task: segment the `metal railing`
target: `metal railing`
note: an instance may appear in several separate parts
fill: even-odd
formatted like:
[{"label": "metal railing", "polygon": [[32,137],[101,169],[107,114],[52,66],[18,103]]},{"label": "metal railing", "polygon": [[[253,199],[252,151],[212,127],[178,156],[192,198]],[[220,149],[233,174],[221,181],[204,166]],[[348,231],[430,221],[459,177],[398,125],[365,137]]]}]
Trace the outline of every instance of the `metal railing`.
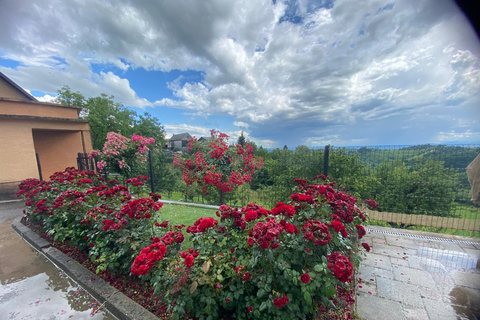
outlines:
[{"label": "metal railing", "polygon": [[[233,206],[243,206],[253,201],[270,209],[279,201],[288,201],[296,178],[310,179],[319,174],[328,174],[330,178],[359,199],[374,199],[380,204],[378,210],[368,212],[372,223],[395,227],[452,233],[470,236],[480,237],[480,208],[471,201],[471,189],[466,172],[466,168],[480,152],[480,145],[417,145],[413,146],[337,147],[327,146],[321,149],[312,149],[301,145],[294,150],[289,149],[257,150],[257,155],[264,157],[264,166],[253,175],[252,182],[241,186],[225,196],[226,203]],[[167,199],[218,205],[219,198],[217,193],[202,194],[199,188],[187,187],[181,178],[181,171],[172,165],[173,157],[168,156],[163,150],[154,150],[149,157],[151,163],[137,173],[147,175],[151,178],[151,187]]]}]

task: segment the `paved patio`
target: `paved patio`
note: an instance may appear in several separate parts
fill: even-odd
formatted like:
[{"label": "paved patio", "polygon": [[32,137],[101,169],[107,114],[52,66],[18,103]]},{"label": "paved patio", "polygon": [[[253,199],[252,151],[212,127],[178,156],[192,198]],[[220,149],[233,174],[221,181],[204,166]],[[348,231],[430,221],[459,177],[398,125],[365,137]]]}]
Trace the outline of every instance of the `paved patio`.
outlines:
[{"label": "paved patio", "polygon": [[445,238],[437,238],[443,235],[414,232],[404,235],[397,234],[409,231],[371,226],[376,232],[368,232],[362,241],[370,244],[372,250],[361,264],[359,270],[360,282],[357,289],[358,313],[363,320],[402,320],[406,319],[431,320],[480,319],[480,239],[451,237]]}]

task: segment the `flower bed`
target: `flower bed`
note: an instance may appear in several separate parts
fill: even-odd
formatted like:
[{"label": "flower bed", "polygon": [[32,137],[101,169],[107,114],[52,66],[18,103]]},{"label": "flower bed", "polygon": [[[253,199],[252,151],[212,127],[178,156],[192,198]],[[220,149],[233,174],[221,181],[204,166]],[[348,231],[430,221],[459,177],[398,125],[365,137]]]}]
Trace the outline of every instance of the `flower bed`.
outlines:
[{"label": "flower bed", "polygon": [[[353,272],[360,259],[358,251],[352,240],[365,234],[362,224],[365,220],[363,213],[356,207],[356,198],[335,189],[335,183],[322,176],[316,177],[325,183],[308,184],[305,180],[296,179],[298,185],[289,203],[278,203],[271,211],[252,203],[243,208],[233,208],[223,205],[217,213],[219,219],[201,218],[191,226],[175,225],[161,219],[160,195],[150,194],[150,198],[139,198],[144,193],[146,177],[129,178],[125,187],[115,181],[107,182],[93,172],[80,172],[71,167],[62,172],[57,172],[45,183],[31,178],[22,182],[18,194],[26,198],[25,220],[30,224],[41,225],[45,234],[58,243],[68,242],[74,255],[88,257],[90,262],[85,263],[115,283],[116,278],[126,278],[120,287],[131,281],[152,300],[143,303],[157,306],[153,312],[160,316],[189,319],[333,319],[352,319]],[[185,236],[190,236],[192,247],[187,250],[182,247]],[[153,290],[154,297],[149,297]]]}]

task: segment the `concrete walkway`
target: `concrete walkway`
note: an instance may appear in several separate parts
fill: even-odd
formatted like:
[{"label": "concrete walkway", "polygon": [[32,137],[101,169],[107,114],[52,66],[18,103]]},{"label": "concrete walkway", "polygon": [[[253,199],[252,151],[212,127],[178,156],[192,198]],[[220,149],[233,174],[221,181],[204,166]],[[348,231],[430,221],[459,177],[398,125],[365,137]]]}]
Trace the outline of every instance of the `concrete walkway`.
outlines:
[{"label": "concrete walkway", "polygon": [[[361,264],[359,271],[360,282],[357,289],[358,313],[363,320],[402,320],[406,319],[431,320],[480,319],[480,239],[465,238],[452,241],[452,237],[436,240],[442,235],[371,226],[377,232],[370,232],[360,241],[369,243],[372,250]],[[406,232],[411,234],[401,235],[397,234]]]},{"label": "concrete walkway", "polygon": [[14,218],[22,215],[23,203],[19,202],[0,203],[0,320],[15,319],[37,319],[41,320],[62,319],[93,320],[97,319],[114,320],[115,318],[104,310],[97,301],[90,296],[86,291],[42,255],[35,250],[12,229]]}]

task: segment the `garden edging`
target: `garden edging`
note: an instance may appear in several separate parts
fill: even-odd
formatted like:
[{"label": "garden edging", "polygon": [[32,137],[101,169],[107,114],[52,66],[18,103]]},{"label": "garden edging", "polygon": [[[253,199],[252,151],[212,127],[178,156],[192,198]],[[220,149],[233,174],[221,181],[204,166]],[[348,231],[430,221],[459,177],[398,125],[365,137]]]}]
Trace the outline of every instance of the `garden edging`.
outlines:
[{"label": "garden edging", "polygon": [[116,317],[121,320],[147,319],[158,320],[156,316],[132,300],[115,288],[111,286],[97,275],[88,270],[76,261],[52,246],[50,243],[21,223],[21,217],[17,217],[12,224],[12,228],[25,240],[33,247],[64,272],[104,306],[112,314]]}]

